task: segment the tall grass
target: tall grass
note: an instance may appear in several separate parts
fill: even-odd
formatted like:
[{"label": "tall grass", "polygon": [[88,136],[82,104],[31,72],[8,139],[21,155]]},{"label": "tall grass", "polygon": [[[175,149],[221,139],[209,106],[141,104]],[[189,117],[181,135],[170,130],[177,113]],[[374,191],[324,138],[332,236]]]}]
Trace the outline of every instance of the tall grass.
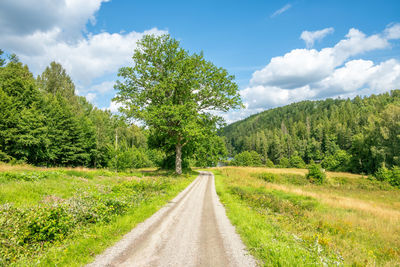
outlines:
[{"label": "tall grass", "polygon": [[132,229],[136,224],[149,216],[191,182],[197,174],[190,173],[177,177],[168,172],[142,171],[137,170],[129,173],[118,173],[101,170],[54,168],[50,170],[24,166],[6,168],[3,164],[3,169],[8,169],[0,173],[0,266],[9,265],[79,266],[90,261],[94,256],[119,239],[125,233]]},{"label": "tall grass", "polygon": [[[263,168],[221,168],[212,170],[216,175],[216,181],[218,193],[226,206],[228,215],[255,256],[262,260],[265,266],[274,266],[285,265],[289,266],[310,265],[332,265],[341,263],[354,266],[398,266],[400,261],[400,190],[362,176],[343,173],[328,173],[326,182],[322,185],[316,185],[308,182],[302,170],[283,170],[273,171]],[[300,259],[292,255],[284,247],[294,247],[295,255],[301,255]],[[276,239],[277,233],[282,234],[285,239]],[[271,238],[277,242],[271,242]]]}]

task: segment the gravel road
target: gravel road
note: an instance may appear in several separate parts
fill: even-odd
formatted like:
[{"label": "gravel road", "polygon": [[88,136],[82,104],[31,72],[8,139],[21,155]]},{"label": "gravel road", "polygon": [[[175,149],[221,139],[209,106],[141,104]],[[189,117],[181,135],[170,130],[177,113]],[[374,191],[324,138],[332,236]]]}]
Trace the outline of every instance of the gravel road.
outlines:
[{"label": "gravel road", "polygon": [[174,199],[145,221],[137,226],[120,241],[95,258],[95,261],[87,266],[199,266],[256,266],[256,261],[250,256],[231,223],[228,219],[215,191],[214,176],[208,172],[201,172],[199,176],[183,191]]}]

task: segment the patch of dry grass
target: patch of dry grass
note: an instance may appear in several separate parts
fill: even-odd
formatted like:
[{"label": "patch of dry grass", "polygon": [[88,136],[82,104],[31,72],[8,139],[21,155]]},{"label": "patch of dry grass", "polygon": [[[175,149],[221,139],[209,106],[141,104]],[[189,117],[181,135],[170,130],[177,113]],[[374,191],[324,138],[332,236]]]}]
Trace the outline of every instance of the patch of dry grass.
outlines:
[{"label": "patch of dry grass", "polygon": [[230,186],[249,187],[257,188],[261,187],[286,193],[315,198],[320,203],[320,207],[306,212],[304,216],[296,217],[295,220],[283,214],[271,215],[271,219],[284,229],[310,242],[314,240],[333,251],[337,251],[344,257],[346,265],[365,266],[398,266],[400,261],[400,190],[383,186],[379,182],[367,180],[364,176],[347,173],[338,173],[328,172],[328,183],[320,186],[312,184],[299,185],[287,183],[267,182],[253,174],[270,173],[278,175],[288,174],[305,175],[308,170],[288,169],[253,168],[233,167],[217,168],[225,178],[223,182]]}]

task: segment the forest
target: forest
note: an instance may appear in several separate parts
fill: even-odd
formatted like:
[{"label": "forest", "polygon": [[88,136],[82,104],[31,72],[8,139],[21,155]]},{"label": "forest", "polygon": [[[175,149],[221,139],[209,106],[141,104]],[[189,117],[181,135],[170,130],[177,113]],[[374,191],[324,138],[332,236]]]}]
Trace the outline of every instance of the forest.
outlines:
[{"label": "forest", "polygon": [[[145,126],[138,126],[132,123],[129,117],[119,114],[114,114],[107,110],[99,109],[87,101],[85,97],[77,95],[73,81],[61,64],[53,62],[39,75],[35,78],[27,66],[22,63],[15,54],[1,57],[3,53],[0,49],[0,162],[19,163],[26,163],[38,166],[68,166],[73,167],[80,166],[98,168],[108,168],[116,170],[149,167],[173,168],[175,157],[175,150],[165,150],[165,145],[159,137],[155,137],[154,132]],[[221,157],[226,156],[226,150],[222,139],[216,135],[216,130],[210,129],[207,136],[192,138],[192,142],[182,150],[182,159],[184,168],[191,166],[215,166]]]},{"label": "forest", "polygon": [[[265,165],[269,166],[278,165],[282,167],[302,167],[311,162],[321,163],[324,168],[334,171],[349,171],[354,173],[377,174],[384,177],[391,168],[397,172],[400,165],[400,90],[394,90],[387,93],[365,97],[358,96],[353,99],[329,99],[317,101],[304,101],[264,111],[220,129],[220,135],[225,137],[228,151],[231,156],[236,156],[232,163],[240,161],[239,165]],[[245,158],[250,159],[250,163],[242,163]]]},{"label": "forest", "polygon": [[147,135],[146,130],[133,124],[128,124],[124,118],[113,114],[109,111],[100,109],[89,103],[84,97],[76,95],[75,86],[70,77],[59,63],[53,62],[36,79],[29,68],[18,60],[17,56],[11,55],[8,60],[2,57],[0,72],[0,161],[15,163],[26,163],[41,166],[80,166],[117,169],[136,168],[154,166],[161,163],[164,156],[160,150],[147,148]]}]

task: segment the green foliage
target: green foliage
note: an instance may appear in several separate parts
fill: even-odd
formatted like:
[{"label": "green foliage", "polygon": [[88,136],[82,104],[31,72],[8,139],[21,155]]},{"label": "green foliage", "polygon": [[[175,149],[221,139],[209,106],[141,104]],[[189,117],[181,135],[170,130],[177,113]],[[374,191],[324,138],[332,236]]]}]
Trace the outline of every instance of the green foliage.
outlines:
[{"label": "green foliage", "polygon": [[176,173],[181,173],[182,148],[186,146],[192,146],[186,150],[187,157],[191,157],[195,150],[194,142],[198,145],[205,143],[216,135],[216,126],[222,122],[222,118],[211,113],[211,111],[226,111],[232,108],[239,107],[241,103],[238,87],[234,82],[234,77],[228,74],[226,70],[215,66],[210,62],[205,60],[202,54],[190,54],[180,46],[179,42],[168,35],[158,36],[146,35],[139,42],[133,56],[134,66],[121,68],[118,75],[124,80],[116,82],[115,88],[118,92],[114,100],[124,104],[125,108],[120,109],[128,117],[143,121],[149,128],[154,144],[160,144],[167,156],[176,154],[175,167]]},{"label": "green foliage", "polygon": [[[400,165],[400,90],[394,90],[388,93],[361,98],[357,97],[353,99],[329,99],[318,101],[304,101],[277,108],[271,109],[251,116],[241,121],[236,122],[221,129],[219,133],[225,138],[229,154],[233,155],[253,150],[277,164],[284,165],[279,163],[281,158],[290,158],[294,155],[298,155],[306,164],[312,161],[321,161],[324,168],[334,171],[350,171],[356,173],[374,174],[384,162],[388,168]],[[290,166],[300,166],[296,163],[292,162]]]},{"label": "green foliage", "polygon": [[5,64],[5,60],[6,59],[2,58],[3,52],[4,54],[3,50],[0,49],[0,67],[1,67]]},{"label": "green foliage", "polygon": [[380,168],[375,172],[375,178],[379,181],[388,181],[390,180],[392,176],[392,172],[384,166]]},{"label": "green foliage", "polygon": [[297,168],[305,168],[306,166],[305,162],[303,160],[300,156],[296,155],[294,155],[290,157],[289,162],[290,167]]},{"label": "green foliage", "polygon": [[261,157],[257,152],[253,151],[244,151],[244,152],[237,154],[234,158],[231,163],[234,166],[262,166]]},{"label": "green foliage", "polygon": [[392,176],[390,180],[389,179],[389,183],[393,186],[399,187],[400,189],[400,167],[396,166],[394,166],[392,170]]},{"label": "green foliage", "polygon": [[271,168],[275,167],[274,163],[268,158],[267,157],[265,164],[266,167]]},{"label": "green foliage", "polygon": [[[8,265],[16,262],[21,258],[30,258],[52,246],[57,246],[77,230],[81,230],[95,224],[107,224],[113,221],[116,217],[126,213],[130,209],[134,208],[155,197],[164,194],[169,191],[173,182],[169,179],[164,177],[156,180],[152,179],[140,181],[131,180],[113,184],[100,190],[77,191],[71,198],[65,199],[54,196],[47,196],[37,205],[31,205],[27,207],[17,207],[11,204],[0,205],[0,265]],[[88,172],[71,170],[52,172],[21,172],[12,177],[12,172],[8,172],[5,176],[15,180],[35,181],[55,175],[65,174],[93,179],[96,173],[92,171]]]},{"label": "green foliage", "polygon": [[47,179],[47,178],[60,176],[62,174],[59,172],[50,172],[30,171],[27,171],[23,172],[0,172],[0,183],[19,180],[26,181],[36,181],[42,179]]},{"label": "green foliage", "polygon": [[288,158],[284,157],[282,157],[279,161],[279,167],[282,168],[287,168],[291,167],[290,163]]},{"label": "green foliage", "polygon": [[346,151],[342,150],[338,150],[332,155],[330,155],[324,158],[322,162],[322,167],[330,171],[340,171],[345,172],[349,170],[350,169],[351,155],[349,155]]},{"label": "green foliage", "polygon": [[313,163],[308,166],[308,171],[309,171],[306,177],[311,181],[317,184],[323,184],[326,178],[326,176],[325,172],[320,165]]},{"label": "green foliage", "polygon": [[[75,95],[75,86],[63,67],[55,61],[35,80],[29,69],[17,60],[10,60],[6,66],[0,66],[0,126],[0,161],[7,162],[24,162],[35,165],[56,166],[118,167],[121,169],[154,166],[156,162],[160,163],[162,156],[155,148],[151,153],[147,151],[147,134],[145,130],[134,125],[127,124],[121,117],[112,115],[109,111],[105,111],[95,108],[82,97]],[[118,149],[118,154],[113,150]]]},{"label": "green foliage", "polygon": [[400,188],[400,167],[396,166],[392,166],[394,167],[390,170],[384,166],[382,166],[382,167],[378,169],[376,173],[374,174],[375,178],[379,181],[386,181],[391,185]]}]

